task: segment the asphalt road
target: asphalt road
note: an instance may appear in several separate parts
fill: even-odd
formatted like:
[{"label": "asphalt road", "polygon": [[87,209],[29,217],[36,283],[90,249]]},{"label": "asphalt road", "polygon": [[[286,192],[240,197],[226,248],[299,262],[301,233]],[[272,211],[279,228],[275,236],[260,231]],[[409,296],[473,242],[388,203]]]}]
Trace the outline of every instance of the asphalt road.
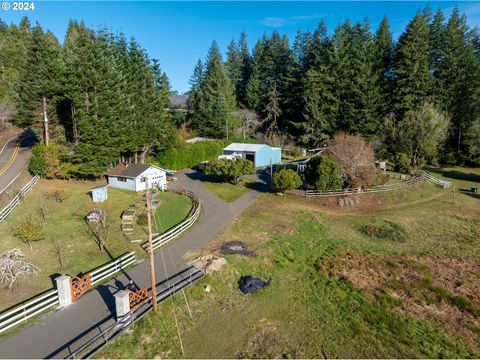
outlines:
[{"label": "asphalt road", "polygon": [[[141,288],[149,286],[149,265],[147,260],[136,266],[126,273],[86,294],[75,303],[64,309],[46,315],[34,325],[11,336],[0,342],[0,358],[64,358],[77,349],[80,345],[100,332],[114,322],[114,293],[124,288],[130,278]],[[204,187],[198,175],[193,172],[179,175],[175,186],[183,187],[195,192],[200,197],[202,204],[202,215],[199,222],[189,231],[156,253],[155,258],[157,289],[165,285],[168,278],[184,268],[186,264],[185,256],[191,251],[199,249],[213,239],[227,225],[244,210],[255,201],[260,194],[268,189],[266,184],[257,177],[252,178],[256,181],[254,188],[232,203],[228,203],[216,197]]]},{"label": "asphalt road", "polygon": [[34,144],[35,136],[30,132],[25,132],[7,143],[0,154],[0,194],[10,185],[25,168],[28,164],[31,154],[30,148]]}]

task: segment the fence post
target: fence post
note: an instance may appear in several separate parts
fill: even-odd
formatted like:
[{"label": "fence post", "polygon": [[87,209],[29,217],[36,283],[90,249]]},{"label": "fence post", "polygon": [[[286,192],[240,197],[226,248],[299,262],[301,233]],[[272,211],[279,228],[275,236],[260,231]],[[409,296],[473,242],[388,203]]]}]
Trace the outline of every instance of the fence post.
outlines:
[{"label": "fence post", "polygon": [[71,288],[71,277],[67,275],[61,275],[55,279],[57,287],[59,303],[60,308],[63,308],[68,306],[72,303]]},{"label": "fence post", "polygon": [[125,290],[122,290],[114,294],[115,300],[116,317],[117,321],[118,322],[122,321],[125,317],[126,316],[130,314],[130,305],[129,292]]}]

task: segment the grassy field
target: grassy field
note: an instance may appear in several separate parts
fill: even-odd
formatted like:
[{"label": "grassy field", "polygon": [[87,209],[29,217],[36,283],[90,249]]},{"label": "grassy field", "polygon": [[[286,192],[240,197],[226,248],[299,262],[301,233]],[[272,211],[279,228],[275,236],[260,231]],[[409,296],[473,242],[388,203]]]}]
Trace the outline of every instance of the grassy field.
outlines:
[{"label": "grassy field", "polygon": [[161,193],[161,201],[164,201],[156,211],[153,221],[154,229],[159,233],[163,233],[181,222],[187,215],[192,206],[191,200],[186,196],[181,196],[172,192],[165,193]]},{"label": "grassy field", "polygon": [[232,202],[234,201],[249,191],[247,184],[252,181],[248,179],[244,179],[240,183],[235,185],[230,183],[225,183],[206,181],[203,182],[206,188],[216,195],[219,198],[228,202]]},{"label": "grassy field", "polygon": [[[120,216],[123,211],[136,203],[141,205],[142,195],[133,192],[109,188],[107,201],[100,204],[93,203],[88,192],[97,183],[76,181],[41,180],[26,196],[23,201],[5,221],[0,224],[0,252],[14,248],[22,249],[28,260],[41,268],[41,272],[33,279],[20,279],[13,292],[2,288],[0,292],[0,311],[51,287],[57,274],[65,273],[72,275],[88,271],[128,251],[137,250],[137,258],[146,257],[145,252],[140,248],[139,243],[131,243],[130,240],[147,240],[145,226],[134,224],[134,233],[127,237],[123,234],[120,227]],[[155,215],[156,222],[168,228],[183,220],[191,207],[190,200],[186,197],[172,193],[160,193],[159,198],[161,203]],[[88,212],[96,208],[100,208],[106,211],[106,252],[101,252],[94,236],[89,231],[84,219]],[[15,227],[29,218],[44,226],[45,239],[34,243],[32,249],[13,235]],[[54,195],[59,190],[65,198],[62,202],[57,202]]]},{"label": "grassy field", "polygon": [[[317,358],[321,357],[362,358],[479,358],[480,349],[480,199],[458,192],[454,204],[451,192],[424,182],[412,188],[378,195],[361,196],[359,205],[348,209],[336,207],[335,200],[304,199],[290,195],[281,197],[269,194],[263,196],[201,253],[215,253],[226,258],[228,263],[220,272],[206,277],[201,283],[186,290],[186,297],[194,318],[190,319],[186,303],[181,295],[161,305],[159,315],[151,314],[134,326],[131,332],[123,336],[97,356],[105,358],[176,358],[184,356],[188,358],[283,357]],[[256,294],[244,295],[237,290],[237,281],[243,273],[273,279],[271,286]],[[230,241],[242,241],[253,255],[222,255],[218,249]],[[478,183],[476,176],[459,179],[458,187]],[[467,173],[480,175],[480,170],[466,169]],[[211,293],[203,291],[206,284],[211,286]],[[178,318],[181,343],[175,324]]]}]

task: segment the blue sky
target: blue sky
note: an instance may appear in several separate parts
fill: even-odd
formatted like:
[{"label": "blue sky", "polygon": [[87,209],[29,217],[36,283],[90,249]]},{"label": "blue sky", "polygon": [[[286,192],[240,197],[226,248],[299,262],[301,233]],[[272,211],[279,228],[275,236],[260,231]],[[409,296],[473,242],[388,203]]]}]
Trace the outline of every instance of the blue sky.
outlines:
[{"label": "blue sky", "polygon": [[269,33],[276,30],[293,40],[298,29],[313,30],[322,17],[325,21],[330,32],[347,18],[354,22],[368,17],[373,29],[377,27],[384,15],[388,16],[394,36],[398,37],[411,17],[415,14],[418,9],[429,5],[433,11],[441,7],[448,14],[456,4],[467,16],[471,26],[480,26],[480,2],[430,2],[408,1],[401,2],[385,1],[364,2],[360,1],[350,2],[252,2],[206,2],[126,1],[35,1],[35,11],[24,12],[0,10],[0,18],[8,23],[19,21],[22,16],[28,15],[32,22],[39,21],[44,29],[50,29],[62,42],[69,19],[84,20],[87,26],[96,29],[104,25],[113,32],[123,32],[128,37],[134,37],[147,51],[152,58],[158,59],[169,78],[173,89],[183,92],[188,90],[188,80],[198,58],[204,58],[212,41],[216,40],[223,51],[234,36],[236,40],[243,29],[246,33],[250,48],[264,32]]}]

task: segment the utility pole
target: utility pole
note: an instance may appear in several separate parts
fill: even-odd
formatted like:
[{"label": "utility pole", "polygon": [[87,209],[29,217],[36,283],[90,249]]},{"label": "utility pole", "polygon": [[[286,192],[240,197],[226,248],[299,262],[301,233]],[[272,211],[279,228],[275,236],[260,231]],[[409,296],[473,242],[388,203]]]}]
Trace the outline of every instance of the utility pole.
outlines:
[{"label": "utility pole", "polygon": [[228,115],[226,118],[226,139],[228,140],[229,131],[228,124]]},{"label": "utility pole", "polygon": [[158,308],[156,294],[156,287],[155,272],[153,251],[152,234],[151,210],[150,203],[150,193],[148,183],[148,177],[149,176],[145,177],[146,187],[146,198],[147,216],[148,232],[149,250],[150,270],[150,274],[152,293],[152,302],[154,314],[158,312]]},{"label": "utility pole", "polygon": [[43,96],[43,108],[44,126],[44,142],[47,147],[49,144],[48,124],[47,109],[46,102],[46,98],[47,97]]}]

